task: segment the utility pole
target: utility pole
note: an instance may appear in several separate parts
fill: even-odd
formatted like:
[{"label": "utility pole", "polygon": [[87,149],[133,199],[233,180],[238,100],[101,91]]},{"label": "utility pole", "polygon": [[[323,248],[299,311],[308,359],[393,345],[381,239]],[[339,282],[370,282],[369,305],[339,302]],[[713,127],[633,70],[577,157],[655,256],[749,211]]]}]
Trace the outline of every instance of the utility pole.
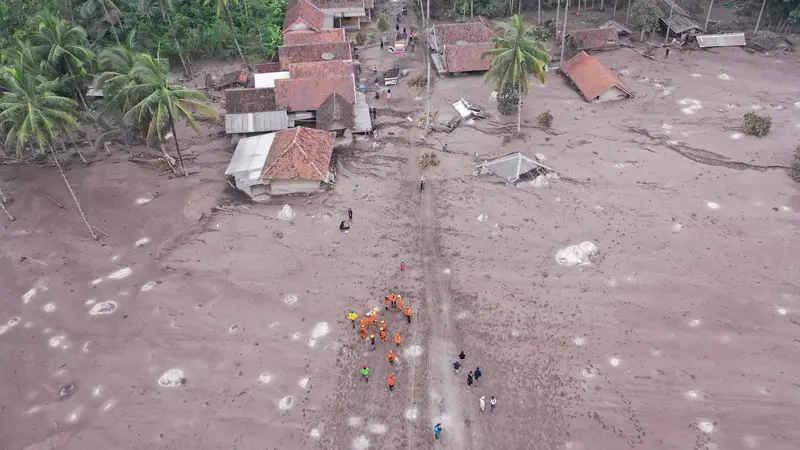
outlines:
[{"label": "utility pole", "polygon": [[766,0],[762,0],[762,4],[757,21],[756,25],[755,26],[754,33],[757,32],[759,27],[762,16],[766,2]]},{"label": "utility pole", "polygon": [[710,0],[710,4],[708,9],[706,21],[705,22],[704,31],[707,30],[709,22],[711,11],[713,7],[713,0]]},{"label": "utility pole", "polygon": [[564,59],[565,39],[567,27],[568,11],[570,0],[567,0],[565,7],[564,20],[564,26],[562,32],[562,41],[560,57],[559,67],[563,67]]},{"label": "utility pole", "polygon": [[430,101],[431,67],[430,46],[428,41],[430,37],[430,29],[429,25],[430,13],[430,0],[427,0],[427,9],[425,22],[426,30],[426,49],[427,71],[427,83],[426,87],[427,91],[425,126],[424,141],[427,142],[427,137],[429,132],[430,118]]},{"label": "utility pole", "polygon": [[[670,31],[670,26],[671,20],[673,13],[675,0],[671,0],[670,6],[670,11],[669,18],[666,29],[665,44],[668,42]],[[653,30],[652,32],[653,34],[655,30]]]}]

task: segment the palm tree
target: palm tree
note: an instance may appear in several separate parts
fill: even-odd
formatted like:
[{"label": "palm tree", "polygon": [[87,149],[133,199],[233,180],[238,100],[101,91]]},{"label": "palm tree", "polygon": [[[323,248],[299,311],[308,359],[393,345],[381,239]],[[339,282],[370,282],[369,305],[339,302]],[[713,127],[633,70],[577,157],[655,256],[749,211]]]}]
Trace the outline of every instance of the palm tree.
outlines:
[{"label": "palm tree", "polygon": [[187,175],[183,162],[177,134],[175,130],[175,120],[184,120],[199,134],[200,130],[193,111],[198,111],[217,118],[217,112],[203,102],[208,101],[202,92],[170,83],[170,70],[167,62],[159,57],[143,54],[135,55],[133,66],[129,74],[130,83],[124,86],[116,96],[118,101],[125,105],[127,109],[122,118],[125,125],[142,130],[151,145],[158,145],[164,154],[167,161],[175,170],[173,159],[163,146],[163,139],[168,130],[172,131],[181,171]]},{"label": "palm tree", "polygon": [[120,45],[120,41],[115,27],[120,24],[122,14],[119,7],[115,4],[113,0],[86,0],[80,9],[81,16],[85,19],[90,19],[102,14],[102,21],[108,24],[111,28],[117,45]]},{"label": "palm tree", "polygon": [[[236,35],[236,28],[233,21],[232,15],[229,8],[229,0],[214,0],[216,3],[216,12],[219,16],[224,10],[226,19],[228,20],[236,47],[239,54],[248,70],[252,71],[252,69],[244,55],[239,44],[238,39]],[[205,5],[209,4],[212,0],[205,0]],[[232,0],[234,4],[238,4],[238,0]]]},{"label": "palm tree", "polygon": [[[56,86],[56,81],[47,80],[35,74],[23,65],[19,64],[14,66],[7,66],[0,69],[0,76],[3,80],[3,85],[9,90],[0,96],[0,131],[6,134],[5,147],[14,148],[19,156],[26,147],[43,155],[49,150],[60,173],[63,178],[84,222],[93,238],[97,238],[84,213],[79,201],[66,176],[55,152],[53,142],[60,132],[66,134],[79,125],[75,117],[77,104],[73,99],[57,95],[53,91]],[[62,148],[67,151],[62,141]]]},{"label": "palm tree", "polygon": [[[156,0],[163,19],[167,21],[177,48],[179,57],[186,76],[191,76],[191,73],[188,67],[186,60],[183,55],[180,44],[178,40],[175,28],[172,22],[170,13],[172,12],[173,8],[172,0]],[[140,8],[147,10],[149,16],[152,0],[140,0]]]},{"label": "palm tree", "polygon": [[104,117],[120,125],[122,129],[115,129],[107,132],[98,139],[98,145],[113,135],[122,134],[129,151],[130,146],[122,117],[129,108],[124,95],[119,95],[125,87],[137,81],[131,74],[134,65],[135,55],[133,49],[135,45],[135,31],[131,31],[124,44],[104,48],[98,55],[98,66],[100,73],[96,77],[94,83],[95,87],[103,90],[105,111]]},{"label": "palm tree", "polygon": [[522,96],[528,92],[530,85],[529,75],[532,75],[543,84],[547,79],[545,67],[550,61],[550,57],[544,45],[540,42],[525,38],[533,32],[535,27],[526,28],[520,15],[514,15],[512,19],[512,26],[505,29],[502,37],[492,38],[496,48],[482,53],[482,57],[490,56],[494,57],[493,64],[485,76],[486,81],[492,79],[496,80],[498,93],[505,92],[510,89],[517,89],[519,95],[517,133],[521,133],[521,120]]},{"label": "palm tree", "polygon": [[86,31],[81,27],[70,27],[48,11],[41,13],[38,31],[31,37],[31,54],[43,62],[45,71],[50,73],[53,79],[59,80],[59,84],[69,93],[77,93],[84,107],[88,110],[83,95],[96,56],[88,47],[88,40]]}]

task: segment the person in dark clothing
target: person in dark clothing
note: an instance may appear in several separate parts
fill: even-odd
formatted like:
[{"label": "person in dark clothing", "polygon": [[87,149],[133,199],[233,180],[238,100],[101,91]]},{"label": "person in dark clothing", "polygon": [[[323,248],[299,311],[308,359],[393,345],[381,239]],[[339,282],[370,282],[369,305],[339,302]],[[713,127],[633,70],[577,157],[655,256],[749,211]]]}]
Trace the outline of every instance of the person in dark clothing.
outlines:
[{"label": "person in dark clothing", "polygon": [[350,208],[348,208],[348,216],[350,221],[352,221],[353,217],[353,210]]},{"label": "person in dark clothing", "polygon": [[375,94],[375,99],[378,100],[380,99],[380,96],[379,92],[376,91]]},{"label": "person in dark clothing", "polygon": [[341,222],[339,227],[340,231],[345,231],[350,229],[350,226],[343,220]]},{"label": "person in dark clothing", "polygon": [[420,181],[420,190],[421,192],[424,191],[425,184],[425,180],[424,175],[422,175]]},{"label": "person in dark clothing", "polygon": [[470,371],[467,378],[467,383],[470,388],[473,384],[473,373],[474,372]]},{"label": "person in dark clothing", "polygon": [[384,48],[384,44],[383,39],[381,39],[380,44],[380,49],[383,50]]},{"label": "person in dark clothing", "polygon": [[459,361],[457,360],[453,362],[453,367],[455,371],[456,376],[458,376],[461,365]]},{"label": "person in dark clothing", "polygon": [[668,58],[669,57],[670,49],[671,48],[666,48],[665,53],[665,58]]},{"label": "person in dark clothing", "polygon": [[479,367],[475,369],[474,375],[475,383],[477,384],[479,380],[479,379],[482,375],[482,373]]},{"label": "person in dark clothing", "polygon": [[[396,27],[396,31],[400,32],[399,31],[399,24],[397,24]],[[398,17],[398,23],[399,21],[399,15]]]},{"label": "person in dark clothing", "polygon": [[405,36],[406,32],[406,27],[404,27],[403,29],[403,33]]},{"label": "person in dark clothing", "polygon": [[466,355],[464,351],[462,350],[460,354],[459,355],[459,359],[464,360],[466,357]]}]

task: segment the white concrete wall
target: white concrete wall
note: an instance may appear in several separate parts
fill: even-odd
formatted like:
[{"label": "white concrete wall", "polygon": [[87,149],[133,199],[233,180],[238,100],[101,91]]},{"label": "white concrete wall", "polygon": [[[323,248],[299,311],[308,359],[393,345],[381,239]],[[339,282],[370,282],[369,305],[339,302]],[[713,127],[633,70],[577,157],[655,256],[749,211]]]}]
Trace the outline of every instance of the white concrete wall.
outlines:
[{"label": "white concrete wall", "polygon": [[271,187],[270,192],[271,195],[280,195],[298,193],[309,193],[314,192],[320,188],[320,182],[309,180],[272,180],[270,184]]},{"label": "white concrete wall", "polygon": [[615,86],[614,86],[599,96],[594,102],[601,102],[617,100],[624,99],[629,96],[622,90]]}]

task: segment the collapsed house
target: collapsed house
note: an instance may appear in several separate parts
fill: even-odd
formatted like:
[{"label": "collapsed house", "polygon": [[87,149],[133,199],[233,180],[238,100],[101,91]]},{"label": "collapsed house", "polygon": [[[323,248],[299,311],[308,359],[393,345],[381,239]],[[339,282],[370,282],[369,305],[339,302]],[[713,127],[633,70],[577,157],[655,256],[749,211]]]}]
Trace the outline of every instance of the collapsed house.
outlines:
[{"label": "collapsed house", "polygon": [[767,30],[761,30],[754,33],[752,31],[744,32],[747,39],[747,46],[762,52],[773,51],[792,51],[795,45],[786,37]]},{"label": "collapsed house", "polygon": [[240,140],[225,173],[232,177],[236,188],[255,200],[264,200],[266,196],[305,193],[312,193],[320,189],[324,183],[333,183],[335,178],[330,169],[335,137],[334,133],[302,127],[245,138]]},{"label": "collapsed house", "polygon": [[621,37],[625,36],[629,36],[633,34],[632,30],[621,24],[613,20],[609,20],[598,28],[605,29],[611,29],[615,30],[618,36]]},{"label": "collapsed house", "polygon": [[603,64],[596,58],[584,52],[580,53],[562,65],[561,70],[564,74],[588,102],[601,102],[632,97],[632,92],[626,88],[616,73]]},{"label": "collapsed house", "polygon": [[518,152],[506,155],[483,163],[477,166],[474,175],[486,175],[490,174],[504,179],[512,183],[519,181],[524,176],[529,175],[532,177],[556,172],[552,169]]},{"label": "collapsed house", "polygon": [[680,37],[681,42],[693,37],[706,30],[697,22],[681,7],[675,3],[675,0],[659,0],[663,3],[659,6],[663,13],[662,17],[658,20],[667,27],[667,35],[672,34]]},{"label": "collapsed house", "polygon": [[566,36],[573,48],[578,51],[598,51],[614,49],[618,48],[619,44],[619,37],[617,31],[611,28],[599,28],[597,29],[590,29],[573,31]]}]

